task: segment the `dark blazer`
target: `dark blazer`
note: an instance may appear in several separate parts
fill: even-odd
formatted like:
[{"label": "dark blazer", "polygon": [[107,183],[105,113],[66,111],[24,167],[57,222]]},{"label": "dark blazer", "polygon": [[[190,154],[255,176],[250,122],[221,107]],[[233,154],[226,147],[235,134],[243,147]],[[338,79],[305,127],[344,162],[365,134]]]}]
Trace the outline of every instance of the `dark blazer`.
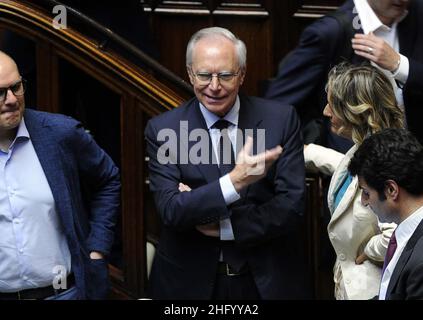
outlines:
[{"label": "dark blazer", "polygon": [[[219,184],[219,170],[217,164],[160,164],[157,159],[157,150],[165,143],[157,139],[158,132],[162,129],[170,129],[176,131],[178,139],[189,134],[195,129],[208,130],[200,109],[198,100],[194,98],[177,108],[150,120],[145,131],[149,164],[151,187],[158,213],[162,220],[163,226],[150,277],[150,294],[152,298],[167,299],[210,299],[212,295],[220,252],[220,239],[205,236],[196,230],[195,226],[217,221],[230,217],[234,233],[236,250],[241,253],[248,263],[259,291],[263,299],[289,299],[307,297],[304,252],[300,237],[300,228],[303,211],[305,183],[303,148],[299,123],[295,110],[289,106],[283,106],[276,102],[250,97],[240,97],[239,129],[265,129],[265,145],[267,149],[280,145],[284,148],[282,155],[270,169],[266,176],[241,192],[241,199],[227,208]],[[181,153],[191,149],[197,142],[192,140],[187,144],[183,141],[175,145],[177,152]],[[191,192],[179,193],[178,188],[179,181],[193,188]],[[188,121],[187,129],[180,130],[180,121]],[[209,135],[207,134],[209,154],[213,154]],[[237,149],[241,148],[243,143],[238,140]],[[172,151],[169,155],[177,159]]]},{"label": "dark blazer", "polygon": [[409,240],[400,257],[396,265],[390,280],[386,294],[386,300],[408,300],[423,299],[423,220],[417,228]]},{"label": "dark blazer", "polygon": [[[344,31],[338,21],[332,17],[325,16],[307,27],[302,34],[299,45],[284,62],[276,77],[270,84],[265,94],[266,98],[278,100],[283,103],[295,106],[303,123],[307,122],[312,119],[321,117],[323,109],[327,102],[326,95],[324,88],[326,84],[329,70],[338,62],[342,60],[338,55],[342,52],[341,48],[345,46],[351,46],[351,41],[345,37]],[[411,1],[408,15],[398,26],[398,31],[400,46],[400,53],[408,57],[410,64],[409,78],[403,89],[404,99],[409,129],[423,142],[423,130],[420,119],[423,115],[423,54],[423,1]],[[348,0],[339,8],[351,22],[357,17],[353,12],[354,8],[353,0]],[[355,64],[361,63],[365,60],[353,53],[349,61]],[[362,29],[356,31],[362,34]]]},{"label": "dark blazer", "polygon": [[114,238],[114,227],[120,204],[120,183],[118,170],[111,159],[94,141],[90,135],[86,133],[79,122],[67,116],[36,111],[27,109],[24,114],[25,123],[35,150],[45,174],[55,200],[56,208],[66,236],[71,255],[71,264],[79,294],[82,299],[90,299],[105,298],[109,288],[108,269],[106,260],[90,260],[89,251],[98,251],[108,255]]}]

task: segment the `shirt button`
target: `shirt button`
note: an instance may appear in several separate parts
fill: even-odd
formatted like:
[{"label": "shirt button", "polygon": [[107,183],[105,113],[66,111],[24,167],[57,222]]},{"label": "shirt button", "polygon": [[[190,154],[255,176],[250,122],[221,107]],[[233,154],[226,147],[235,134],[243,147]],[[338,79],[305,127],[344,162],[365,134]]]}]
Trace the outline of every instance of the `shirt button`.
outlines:
[{"label": "shirt button", "polygon": [[19,251],[22,255],[23,252],[23,249],[19,249]]},{"label": "shirt button", "polygon": [[20,223],[18,219],[15,219],[13,220],[14,224],[19,224]]},{"label": "shirt button", "polygon": [[351,282],[351,280],[349,279],[347,279],[345,280],[346,284],[350,284]]},{"label": "shirt button", "polygon": [[344,254],[340,254],[339,257],[340,260],[343,261],[346,259],[345,255]]},{"label": "shirt button", "polygon": [[331,232],[329,235],[330,239],[335,239],[336,236],[335,233]]},{"label": "shirt button", "polygon": [[26,276],[21,277],[24,279],[22,280],[26,280],[24,281],[28,280],[28,277]]}]

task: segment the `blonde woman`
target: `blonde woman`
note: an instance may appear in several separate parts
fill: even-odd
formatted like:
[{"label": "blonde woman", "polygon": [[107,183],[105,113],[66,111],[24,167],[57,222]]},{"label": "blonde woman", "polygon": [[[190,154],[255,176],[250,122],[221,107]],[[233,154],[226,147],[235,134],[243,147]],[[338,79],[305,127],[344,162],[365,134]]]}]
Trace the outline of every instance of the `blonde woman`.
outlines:
[{"label": "blonde woman", "polygon": [[330,71],[327,85],[328,103],[322,113],[331,120],[331,129],[334,133],[352,140],[355,144],[345,155],[317,145],[309,144],[304,151],[307,169],[316,169],[326,174],[332,174],[328,195],[328,204],[331,215],[331,219],[328,226],[329,237],[337,256],[334,268],[335,294],[335,299],[370,299],[378,294],[381,275],[381,268],[389,241],[396,224],[379,223],[376,216],[369,207],[364,207],[361,203],[361,191],[359,187],[357,177],[351,177],[348,173],[347,167],[356,149],[367,136],[387,128],[403,128],[404,114],[397,105],[395,95],[390,82],[381,71],[371,66],[351,66],[343,64],[334,68]]}]

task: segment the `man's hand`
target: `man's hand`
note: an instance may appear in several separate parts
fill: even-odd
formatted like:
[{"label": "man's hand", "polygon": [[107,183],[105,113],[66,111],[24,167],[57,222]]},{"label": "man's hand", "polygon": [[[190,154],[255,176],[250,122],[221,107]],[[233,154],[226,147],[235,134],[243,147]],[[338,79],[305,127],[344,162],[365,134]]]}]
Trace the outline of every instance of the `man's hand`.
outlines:
[{"label": "man's hand", "polygon": [[274,148],[253,156],[251,156],[251,153],[253,145],[253,139],[249,135],[244,146],[238,155],[235,168],[229,173],[231,180],[235,188],[238,193],[245,187],[255,182],[264,177],[271,165],[278,159],[282,152],[282,147],[278,146]]},{"label": "man's hand", "polygon": [[356,258],[355,263],[358,265],[362,264],[365,261],[369,259],[367,255],[364,252]]},{"label": "man's hand", "polygon": [[[214,237],[220,237],[220,228],[219,223],[211,223],[209,224],[199,225],[195,227],[198,231],[207,236]],[[180,192],[189,192],[192,190],[189,186],[182,183],[179,183],[179,184],[178,188]]]},{"label": "man's hand", "polygon": [[400,56],[397,52],[382,39],[376,36],[372,32],[367,35],[357,33],[352,40],[352,46],[356,54],[376,63],[380,67],[384,69],[388,70],[392,72],[396,71],[398,67],[398,63]]},{"label": "man's hand", "polygon": [[91,253],[90,251],[90,258],[94,260],[103,259],[104,259],[104,255],[101,253],[96,251],[92,251]]},{"label": "man's hand", "polygon": [[192,190],[189,186],[182,183],[179,183],[179,187],[178,188],[180,192],[188,192]]}]

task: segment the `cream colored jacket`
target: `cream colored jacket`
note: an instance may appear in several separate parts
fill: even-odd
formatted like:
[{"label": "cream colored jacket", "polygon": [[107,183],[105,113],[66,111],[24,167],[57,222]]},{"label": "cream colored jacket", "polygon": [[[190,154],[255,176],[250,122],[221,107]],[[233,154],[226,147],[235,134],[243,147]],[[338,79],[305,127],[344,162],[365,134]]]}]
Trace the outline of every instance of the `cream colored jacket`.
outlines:
[{"label": "cream colored jacket", "polygon": [[[348,172],[348,165],[357,147],[354,146],[344,155],[333,150],[316,145],[310,144],[304,151],[306,165],[307,169],[317,169],[326,174],[333,174],[328,193],[328,206],[332,216],[328,226],[329,238],[335,250],[337,258],[334,269],[335,293],[335,299],[370,299],[377,295],[379,291],[381,276],[381,269],[390,237],[397,226],[393,223],[379,223],[377,217],[368,207],[364,207],[361,203],[361,190],[359,189],[357,176],[352,181],[336,209],[335,208],[335,198],[336,192],[342,184]],[[370,259],[359,265],[355,264],[355,258],[364,252]]]}]

